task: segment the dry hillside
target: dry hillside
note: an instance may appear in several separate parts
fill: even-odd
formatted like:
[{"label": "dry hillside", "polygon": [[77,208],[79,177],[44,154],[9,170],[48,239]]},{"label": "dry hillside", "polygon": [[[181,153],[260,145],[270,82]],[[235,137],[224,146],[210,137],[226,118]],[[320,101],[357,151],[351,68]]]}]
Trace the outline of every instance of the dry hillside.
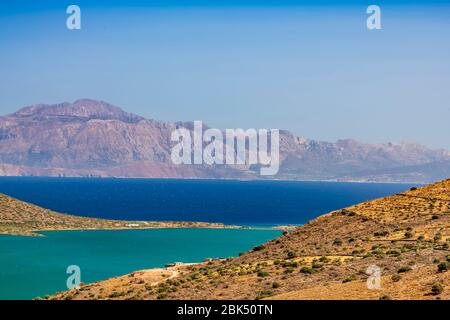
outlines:
[{"label": "dry hillside", "polygon": [[[450,179],[432,185],[360,204],[324,215],[293,231],[260,246],[235,258],[179,267],[174,274],[169,268],[170,275],[161,274],[157,280],[148,278],[148,273],[154,275],[154,271],[143,271],[93,284],[84,285],[78,290],[73,290],[55,295],[53,299],[258,299],[266,298],[273,299],[450,299],[449,249],[450,235]],[[382,268],[381,289],[368,289],[366,271],[371,264]]]},{"label": "dry hillside", "polygon": [[176,228],[215,227],[219,228],[228,227],[233,227],[214,223],[190,222],[160,222],[138,221],[125,221],[98,219],[82,217],[59,213],[30,204],[2,194],[0,194],[0,234],[27,235],[37,235],[35,231],[56,230],[79,230],[102,229],[126,229],[149,228]]}]

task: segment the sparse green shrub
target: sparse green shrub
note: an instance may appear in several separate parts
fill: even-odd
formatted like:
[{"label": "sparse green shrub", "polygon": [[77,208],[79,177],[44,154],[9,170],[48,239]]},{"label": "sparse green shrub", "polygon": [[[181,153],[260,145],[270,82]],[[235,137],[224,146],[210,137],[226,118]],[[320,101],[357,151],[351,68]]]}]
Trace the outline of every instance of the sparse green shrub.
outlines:
[{"label": "sparse green shrub", "polygon": [[299,263],[298,265],[298,262],[293,261],[295,262],[293,262],[287,261],[283,263],[282,266],[282,267],[287,268],[294,268],[298,267]]},{"label": "sparse green shrub", "polygon": [[441,284],[437,283],[436,283],[432,285],[431,290],[432,294],[437,295],[441,294],[444,290],[443,286]]},{"label": "sparse green shrub", "polygon": [[405,238],[412,238],[414,236],[414,232],[410,231],[406,231],[404,235]]},{"label": "sparse green shrub", "polygon": [[300,273],[307,274],[313,274],[317,272],[317,270],[313,268],[309,267],[305,267],[307,266],[303,267],[302,267],[300,271]]},{"label": "sparse green shrub", "polygon": [[448,271],[449,267],[448,263],[446,262],[440,262],[438,265],[438,271],[440,272],[444,272]]},{"label": "sparse green shrub", "polygon": [[272,288],[274,288],[275,289],[280,287],[281,285],[277,282],[273,282],[272,284]]},{"label": "sparse green shrub", "polygon": [[401,280],[401,276],[397,274],[393,274],[391,278],[393,282],[397,282]]},{"label": "sparse green shrub", "polygon": [[337,238],[336,238],[333,243],[333,245],[342,245],[342,243],[343,243],[341,239]]},{"label": "sparse green shrub", "polygon": [[385,253],[389,255],[400,256],[401,254],[399,251],[395,250],[389,250]]},{"label": "sparse green shrub", "polygon": [[293,268],[289,267],[287,268],[283,271],[283,273],[288,274],[292,273],[294,270]]},{"label": "sparse green shrub", "polygon": [[315,260],[312,264],[312,268],[315,269],[321,269],[323,266],[323,264],[316,261]]},{"label": "sparse green shrub", "polygon": [[257,295],[255,299],[258,300],[271,296],[273,293],[272,291],[268,290],[264,290],[260,292],[258,296]]},{"label": "sparse green shrub", "polygon": [[[196,273],[195,273],[191,275],[190,278],[192,280],[196,280],[200,278],[201,277],[200,274]],[[221,271],[223,270],[219,270],[219,272]]]},{"label": "sparse green shrub", "polygon": [[125,292],[114,292],[110,294],[109,297],[109,298],[113,298],[120,297],[125,295]]},{"label": "sparse green shrub", "polygon": [[365,250],[363,249],[356,249],[352,251],[352,255],[353,253],[354,255],[357,254],[361,254],[365,252]]},{"label": "sparse green shrub", "polygon": [[253,249],[253,251],[261,251],[265,249],[265,246],[263,245],[257,245],[259,246],[255,246]]},{"label": "sparse green shrub", "polygon": [[342,283],[345,283],[353,281],[356,279],[354,276],[351,276],[347,277],[342,280]]},{"label": "sparse green shrub", "polygon": [[411,269],[409,266],[402,266],[396,271],[399,273],[404,273],[412,270]]},{"label": "sparse green shrub", "polygon": [[270,274],[267,272],[263,271],[259,271],[257,274],[258,277],[266,277]]},{"label": "sparse green shrub", "polygon": [[376,231],[374,234],[374,236],[379,237],[381,237],[389,235],[389,232],[386,230],[379,230],[381,231]]},{"label": "sparse green shrub", "polygon": [[290,251],[289,251],[287,255],[288,260],[289,259],[292,259],[296,257],[296,254],[294,252]]}]

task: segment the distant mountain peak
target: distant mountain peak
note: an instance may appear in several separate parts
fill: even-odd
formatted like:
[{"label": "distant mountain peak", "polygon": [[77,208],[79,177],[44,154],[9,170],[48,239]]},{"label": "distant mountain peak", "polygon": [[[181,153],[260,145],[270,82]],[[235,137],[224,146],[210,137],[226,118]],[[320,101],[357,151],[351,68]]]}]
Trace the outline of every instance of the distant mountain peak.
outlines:
[{"label": "distant mountain peak", "polygon": [[106,102],[87,98],[74,101],[73,103],[65,102],[57,104],[38,104],[24,107],[12,115],[16,117],[27,118],[34,118],[38,120],[45,118],[54,118],[63,117],[78,118],[86,120],[96,119],[107,120],[118,120],[129,123],[135,123],[143,119],[145,119],[137,115],[125,112],[120,108]]},{"label": "distant mountain peak", "polygon": [[[69,176],[142,177],[165,178],[258,178],[256,167],[208,166],[176,166],[171,160],[172,143],[171,138],[174,129],[181,127],[191,130],[195,129],[192,122],[165,122],[150,120],[125,111],[107,102],[90,99],[80,99],[73,102],[65,102],[57,104],[37,104],[23,108],[11,115],[0,118],[0,175]],[[447,178],[450,174],[450,150],[433,150],[415,143],[386,143],[370,144],[351,139],[342,139],[334,143],[299,137],[286,130],[280,130],[280,170],[276,178],[281,179],[349,181],[418,182],[430,182]],[[209,127],[204,123],[203,130]]]}]

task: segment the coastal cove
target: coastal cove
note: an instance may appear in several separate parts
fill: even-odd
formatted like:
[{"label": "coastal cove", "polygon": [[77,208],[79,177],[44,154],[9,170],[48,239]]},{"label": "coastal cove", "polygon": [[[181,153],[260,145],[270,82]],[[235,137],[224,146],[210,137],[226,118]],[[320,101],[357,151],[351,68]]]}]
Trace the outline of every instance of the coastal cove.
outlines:
[{"label": "coastal cove", "polygon": [[90,283],[144,269],[163,267],[167,264],[178,261],[187,263],[200,262],[207,258],[223,258],[235,256],[261,243],[271,240],[282,233],[278,230],[268,230],[180,228],[175,229],[114,230],[103,231],[60,231],[42,232],[46,237],[29,237],[0,235],[0,299],[31,299],[66,290],[67,266],[76,265],[81,268],[81,282]]}]

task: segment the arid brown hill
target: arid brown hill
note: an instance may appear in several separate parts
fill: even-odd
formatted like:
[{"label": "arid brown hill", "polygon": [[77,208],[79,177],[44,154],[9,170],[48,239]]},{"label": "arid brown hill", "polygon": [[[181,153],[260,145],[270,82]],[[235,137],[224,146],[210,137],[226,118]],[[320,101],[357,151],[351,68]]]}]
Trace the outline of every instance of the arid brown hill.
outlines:
[{"label": "arid brown hill", "polygon": [[[258,246],[236,258],[208,262],[165,270],[147,270],[93,284],[83,285],[80,290],[73,290],[54,295],[53,299],[283,299],[450,299],[449,249],[450,233],[450,179],[432,185],[391,196],[366,202],[322,216],[297,229],[267,243]],[[381,269],[381,288],[375,288],[367,286],[368,270]]]},{"label": "arid brown hill", "polygon": [[36,231],[57,230],[82,230],[115,229],[163,228],[184,228],[209,227],[213,228],[234,227],[215,223],[189,222],[161,222],[139,221],[125,221],[101,219],[90,218],[58,213],[53,211],[36,206],[32,204],[21,201],[5,195],[0,194],[0,234],[24,235],[33,236],[38,235]]},{"label": "arid brown hill", "polygon": [[[74,102],[49,105],[41,104],[26,107],[11,115],[0,117],[0,175],[19,176],[93,176],[116,177],[179,178],[260,178],[258,166],[228,166],[174,165],[171,161],[171,133],[178,127],[192,128],[192,123],[172,123],[147,119],[124,111],[105,102],[86,99],[82,99]],[[274,178],[289,179],[315,180],[414,182],[426,183],[446,178],[450,175],[450,152],[445,150],[431,150],[413,143],[388,144],[368,144],[349,139],[332,143],[300,138],[286,131],[280,131],[280,146],[281,164],[279,174]]]}]

